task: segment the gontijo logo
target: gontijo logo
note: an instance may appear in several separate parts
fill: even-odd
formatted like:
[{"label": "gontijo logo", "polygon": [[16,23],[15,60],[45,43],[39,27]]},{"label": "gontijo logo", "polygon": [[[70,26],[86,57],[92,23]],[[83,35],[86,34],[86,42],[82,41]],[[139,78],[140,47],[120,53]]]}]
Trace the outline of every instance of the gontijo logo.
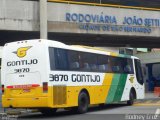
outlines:
[{"label": "gontijo logo", "polygon": [[16,49],[18,50],[12,53],[18,54],[16,55],[21,58],[26,56],[27,52],[32,46],[27,46],[29,47],[23,47]]},{"label": "gontijo logo", "polygon": [[130,77],[130,79],[129,79],[131,83],[134,83],[134,77]]}]

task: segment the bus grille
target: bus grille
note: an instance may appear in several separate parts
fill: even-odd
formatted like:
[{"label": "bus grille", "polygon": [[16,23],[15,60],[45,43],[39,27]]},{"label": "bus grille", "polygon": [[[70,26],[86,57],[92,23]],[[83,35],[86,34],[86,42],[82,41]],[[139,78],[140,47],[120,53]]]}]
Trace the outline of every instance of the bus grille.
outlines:
[{"label": "bus grille", "polygon": [[53,104],[56,105],[66,104],[66,96],[67,98],[66,93],[66,86],[54,86],[53,89]]}]

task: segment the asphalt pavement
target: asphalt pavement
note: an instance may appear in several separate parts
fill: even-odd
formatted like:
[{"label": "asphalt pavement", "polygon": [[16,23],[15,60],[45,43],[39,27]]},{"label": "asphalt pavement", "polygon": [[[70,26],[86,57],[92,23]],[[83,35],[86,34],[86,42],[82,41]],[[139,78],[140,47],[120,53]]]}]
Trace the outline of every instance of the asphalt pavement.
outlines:
[{"label": "asphalt pavement", "polygon": [[[159,109],[160,107],[154,106],[128,106],[125,104],[112,104],[108,105],[104,106],[106,107],[101,108],[97,106],[95,107],[91,107],[87,113],[85,114],[75,114],[69,111],[67,111],[59,110],[55,115],[49,116],[45,116],[43,115],[39,112],[32,113],[19,115],[18,119],[26,119],[24,120],[33,119],[44,120],[48,119],[57,120],[126,120],[124,119],[129,120],[135,116],[135,120],[147,120],[147,116],[148,118],[148,120],[152,120],[152,118],[155,118],[155,112],[156,114],[157,109]],[[155,120],[159,120],[160,118],[160,116],[158,115],[157,119],[153,119]],[[144,118],[146,119],[142,119],[142,117]],[[148,117],[149,116],[151,117]]]}]

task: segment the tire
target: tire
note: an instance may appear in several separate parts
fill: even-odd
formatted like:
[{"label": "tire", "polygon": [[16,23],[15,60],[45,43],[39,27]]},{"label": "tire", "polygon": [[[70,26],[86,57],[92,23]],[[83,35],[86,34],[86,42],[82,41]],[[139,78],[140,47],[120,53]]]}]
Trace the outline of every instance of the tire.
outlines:
[{"label": "tire", "polygon": [[106,106],[104,105],[106,104],[103,103],[99,104],[99,106],[100,108],[104,108]]},{"label": "tire", "polygon": [[130,94],[128,102],[127,100],[127,105],[131,106],[132,105],[134,104],[134,98],[135,100],[133,92],[131,90]]},{"label": "tire", "polygon": [[77,112],[80,114],[86,113],[88,110],[89,102],[89,98],[87,93],[85,92],[81,92],[79,95],[78,99],[78,103]]},{"label": "tire", "polygon": [[56,108],[51,109],[47,108],[49,109],[43,108],[45,109],[39,109],[40,112],[44,115],[49,115],[50,116],[55,114],[57,110]]}]

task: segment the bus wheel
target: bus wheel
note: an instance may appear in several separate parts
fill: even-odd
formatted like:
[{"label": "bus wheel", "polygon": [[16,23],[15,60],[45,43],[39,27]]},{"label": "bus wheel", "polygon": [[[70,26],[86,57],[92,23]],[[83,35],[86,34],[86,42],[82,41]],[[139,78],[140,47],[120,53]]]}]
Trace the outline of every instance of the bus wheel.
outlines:
[{"label": "bus wheel", "polygon": [[77,112],[81,114],[87,112],[88,111],[89,101],[89,97],[87,93],[86,92],[82,92],[79,94],[78,101],[78,105]]},{"label": "bus wheel", "polygon": [[49,108],[47,109],[43,108],[45,109],[39,109],[40,112],[44,115],[54,115],[56,113],[57,109],[56,108],[50,109]]},{"label": "bus wheel", "polygon": [[134,103],[134,95],[132,91],[130,93],[129,100],[127,101],[127,105],[133,105]]},{"label": "bus wheel", "polygon": [[101,108],[104,108],[105,107],[105,103],[103,103],[99,104],[100,109]]}]

